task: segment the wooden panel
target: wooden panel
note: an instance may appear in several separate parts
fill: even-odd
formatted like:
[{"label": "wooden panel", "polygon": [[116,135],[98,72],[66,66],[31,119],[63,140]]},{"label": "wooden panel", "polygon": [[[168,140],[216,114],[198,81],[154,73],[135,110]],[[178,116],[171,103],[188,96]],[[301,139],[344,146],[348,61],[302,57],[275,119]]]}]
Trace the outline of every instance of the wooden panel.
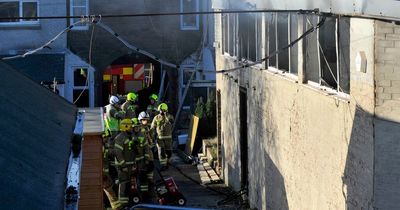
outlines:
[{"label": "wooden panel", "polygon": [[103,206],[102,173],[102,140],[100,136],[84,136],[84,139],[82,143],[83,156],[81,178],[80,198],[79,203],[79,209],[82,210],[97,210],[95,209],[102,210]]}]

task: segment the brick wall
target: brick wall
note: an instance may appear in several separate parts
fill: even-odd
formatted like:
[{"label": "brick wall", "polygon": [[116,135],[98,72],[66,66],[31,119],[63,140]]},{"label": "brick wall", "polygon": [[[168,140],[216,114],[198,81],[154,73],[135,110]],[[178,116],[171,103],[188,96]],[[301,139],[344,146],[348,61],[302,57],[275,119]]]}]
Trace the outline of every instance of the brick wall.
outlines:
[{"label": "brick wall", "polygon": [[374,153],[375,159],[374,184],[374,207],[377,209],[399,209],[400,205],[398,199],[400,196],[400,183],[397,178],[400,177],[400,83],[400,27],[394,24],[377,21],[375,23],[376,34],[375,39],[375,50],[376,58],[375,65],[376,103],[375,113],[376,117],[374,121],[375,146]]},{"label": "brick wall", "polygon": [[397,122],[400,122],[400,46],[400,26],[395,25],[395,24],[376,21],[376,40],[375,44],[376,50],[376,64],[375,69],[376,91],[376,115],[381,118]]}]

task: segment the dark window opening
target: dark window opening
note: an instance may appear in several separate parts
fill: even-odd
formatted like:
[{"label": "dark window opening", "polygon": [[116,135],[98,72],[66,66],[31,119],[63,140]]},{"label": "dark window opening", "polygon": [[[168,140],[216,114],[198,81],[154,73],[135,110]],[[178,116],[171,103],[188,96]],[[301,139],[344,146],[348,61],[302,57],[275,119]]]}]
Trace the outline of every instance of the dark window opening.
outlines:
[{"label": "dark window opening", "polygon": [[256,46],[255,42],[256,36],[256,21],[255,14],[248,14],[242,13],[240,14],[239,15],[239,26],[238,24],[239,30],[238,28],[239,45],[240,59],[243,59],[252,61],[256,61]]},{"label": "dark window opening", "polygon": [[[318,54],[319,52],[317,42],[317,34],[318,33],[314,32],[310,34],[304,39],[304,55],[303,57],[305,66],[306,76],[307,80],[313,81],[314,82],[319,83],[319,63]],[[318,24],[318,17],[313,15],[303,15],[304,21],[304,31],[306,31],[312,28]]]},{"label": "dark window opening", "polygon": [[338,42],[339,58],[339,76],[340,74],[339,81],[339,85],[341,89],[340,91],[347,93],[351,92],[350,91],[350,18],[339,18],[338,23],[339,29],[338,33],[338,37],[339,43]]},{"label": "dark window opening", "polygon": [[240,88],[240,149],[241,171],[241,186],[244,187],[248,185],[248,140],[247,133],[248,135],[247,118],[247,92],[245,88]]},{"label": "dark window opening", "polygon": [[75,105],[79,107],[89,107],[89,90],[82,90],[76,89],[78,90],[73,90],[73,101],[76,101]]},{"label": "dark window opening", "polygon": [[[298,75],[298,54],[300,53],[298,49],[298,45],[297,43],[290,48],[290,73]],[[298,15],[296,14],[290,14],[290,42],[291,42],[295,41],[298,37]]]},{"label": "dark window opening", "polygon": [[23,2],[23,17],[31,17],[31,18],[24,19],[24,21],[37,21],[37,19],[33,18],[32,17],[36,17],[37,15],[37,2]]},{"label": "dark window opening", "polygon": [[288,14],[287,13],[279,13],[277,17],[277,37],[278,37],[278,50],[282,50],[278,55],[278,67],[280,70],[288,71],[289,70],[289,49],[282,50],[285,47],[289,44],[288,37],[289,37],[289,32],[288,32]]},{"label": "dark window opening", "polygon": [[321,26],[319,30],[319,49],[320,55],[321,77],[321,84],[335,89],[337,88],[337,81],[336,83],[338,77],[337,73],[336,38],[336,18],[326,18],[324,25]]},{"label": "dark window opening", "polygon": [[228,51],[228,19],[228,15],[226,14],[222,14],[221,16],[221,20],[222,36],[222,53],[227,53]]},{"label": "dark window opening", "polygon": [[[3,18],[10,17],[18,17],[19,15],[19,2],[0,2],[0,17],[5,17]],[[0,22],[17,22],[20,20],[16,19],[2,19],[4,20],[0,20]]]},{"label": "dark window opening", "polygon": [[79,68],[74,71],[74,86],[87,86],[88,82],[88,72],[86,68]]},{"label": "dark window opening", "polygon": [[221,151],[222,141],[221,128],[222,130],[221,123],[221,92],[219,89],[217,92],[216,102],[217,104],[217,139],[218,143],[217,144],[218,148],[217,155],[218,168],[217,173],[220,174],[220,169],[222,165],[222,156]]},{"label": "dark window opening", "polygon": [[263,51],[262,53],[263,48],[263,44],[262,29],[262,15],[260,14],[256,14],[256,49],[256,59],[257,61],[262,59],[263,57]]},{"label": "dark window opening", "polygon": [[229,22],[228,26],[229,28],[228,45],[228,51],[229,55],[234,56],[235,54],[234,49],[235,35],[235,14],[229,14],[228,17]]},{"label": "dark window opening", "polygon": [[[272,13],[267,13],[266,19],[268,31],[267,35],[268,45],[268,55],[271,56],[277,50],[276,47],[276,15]],[[275,56],[273,56],[269,58],[268,62],[268,66],[276,67],[276,63],[277,57]]]}]

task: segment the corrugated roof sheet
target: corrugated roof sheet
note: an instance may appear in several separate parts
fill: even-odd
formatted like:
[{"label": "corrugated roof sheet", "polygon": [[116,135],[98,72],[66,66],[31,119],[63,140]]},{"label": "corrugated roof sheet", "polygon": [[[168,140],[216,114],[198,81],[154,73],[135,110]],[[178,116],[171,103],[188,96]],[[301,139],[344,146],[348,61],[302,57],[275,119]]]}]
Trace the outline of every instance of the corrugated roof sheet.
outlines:
[{"label": "corrugated roof sheet", "polygon": [[24,76],[0,61],[0,168],[0,209],[62,209],[63,207],[66,172],[70,150],[70,141],[75,123],[76,109],[72,104]]},{"label": "corrugated roof sheet", "polygon": [[65,56],[64,54],[33,54],[35,55],[30,55],[23,58],[18,58],[4,61],[8,64],[15,69],[25,74],[34,81],[39,83],[43,81],[46,82],[50,82],[54,80],[55,77],[57,81],[64,81]]}]

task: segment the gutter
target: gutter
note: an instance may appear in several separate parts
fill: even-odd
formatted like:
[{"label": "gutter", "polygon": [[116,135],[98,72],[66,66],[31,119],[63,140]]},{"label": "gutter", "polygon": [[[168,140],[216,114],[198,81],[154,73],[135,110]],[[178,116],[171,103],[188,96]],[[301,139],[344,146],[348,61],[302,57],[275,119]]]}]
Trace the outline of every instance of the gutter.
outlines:
[{"label": "gutter", "polygon": [[79,110],[77,117],[71,145],[71,153],[69,158],[69,162],[67,172],[67,186],[65,191],[65,195],[64,210],[77,210],[79,202],[80,194],[80,182],[82,162],[82,155],[81,144],[83,137],[83,130],[84,126],[83,126],[85,115],[85,111]]}]

